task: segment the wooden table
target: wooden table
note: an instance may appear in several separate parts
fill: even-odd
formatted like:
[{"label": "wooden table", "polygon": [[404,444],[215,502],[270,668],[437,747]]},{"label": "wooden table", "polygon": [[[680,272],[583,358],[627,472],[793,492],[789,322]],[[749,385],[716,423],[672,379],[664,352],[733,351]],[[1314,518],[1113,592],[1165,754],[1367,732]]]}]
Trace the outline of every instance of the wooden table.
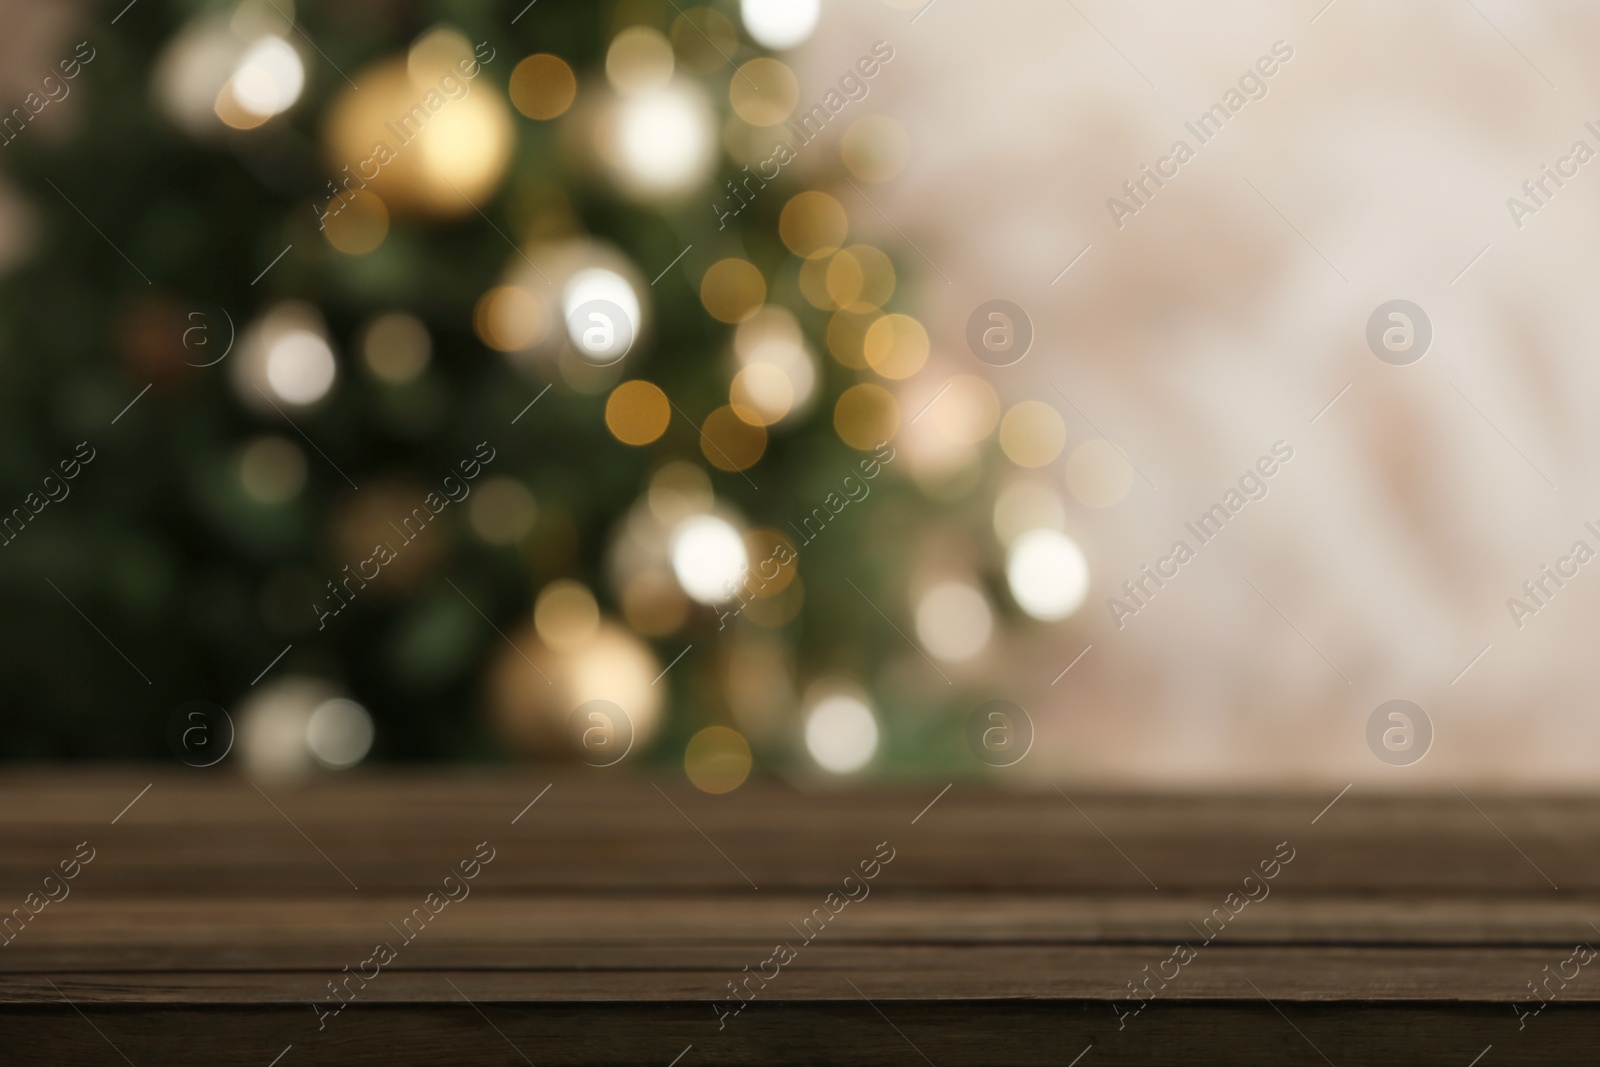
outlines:
[{"label": "wooden table", "polygon": [[[1150,797],[1009,793],[974,783],[818,793],[761,781],[713,798],[664,773],[657,781],[617,774],[346,776],[297,787],[251,783],[217,772],[24,772],[0,779],[0,911],[22,908],[0,952],[0,1064],[252,1065],[361,1064],[1007,1064],[1568,1064],[1595,1061],[1600,1028],[1600,966],[1579,943],[1600,943],[1600,800],[1456,794],[1404,799],[1362,793],[1256,797]],[[65,861],[75,878],[44,880]]]}]

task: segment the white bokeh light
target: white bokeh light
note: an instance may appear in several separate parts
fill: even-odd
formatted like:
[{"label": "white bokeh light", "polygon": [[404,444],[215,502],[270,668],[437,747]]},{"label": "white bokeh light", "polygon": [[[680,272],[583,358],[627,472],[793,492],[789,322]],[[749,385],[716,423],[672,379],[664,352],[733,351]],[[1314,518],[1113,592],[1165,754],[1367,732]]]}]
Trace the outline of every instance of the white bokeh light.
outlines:
[{"label": "white bokeh light", "polygon": [[344,769],[361,761],[369,751],[374,737],[374,728],[370,715],[362,706],[348,699],[338,698],[321,703],[311,714],[305,729],[305,743],[312,756],[322,765],[331,769]]},{"label": "white bokeh light", "polygon": [[668,87],[625,98],[620,104],[616,125],[616,161],[625,181],[643,195],[669,195],[687,191],[707,179],[714,161],[714,128],[710,108],[699,92],[677,83]]},{"label": "white bokeh light", "polygon": [[727,521],[714,515],[698,515],[681,523],[672,537],[671,563],[678,582],[690,597],[704,604],[717,603],[731,598],[747,567],[747,552],[738,531]]},{"label": "white bokeh light", "polygon": [[1081,606],[1089,591],[1089,570],[1085,557],[1075,542],[1056,530],[1036,529],[1021,536],[1012,545],[1007,564],[1007,579],[1012,594],[1020,607],[1033,618],[1048,621],[1058,620],[1069,616]]},{"label": "white bokeh light", "polygon": [[824,769],[837,774],[851,773],[865,766],[875,754],[879,739],[878,723],[870,708],[859,698],[848,695],[835,695],[822,700],[813,707],[807,717],[805,728],[805,745],[812,758]]},{"label": "white bokeh light", "polygon": [[304,67],[297,51],[283,37],[265,36],[253,43],[240,59],[231,81],[233,99],[245,110],[263,119],[285,112],[300,96],[304,83]]},{"label": "white bokeh light", "polygon": [[[562,311],[574,351],[587,361],[604,365],[619,359],[637,339],[641,325],[641,304],[633,287],[621,274],[603,267],[590,267],[576,272],[565,284],[562,295]],[[626,324],[611,323],[603,335],[584,329],[585,323],[574,323],[573,312],[594,301],[604,301],[616,307],[628,320]],[[610,338],[598,345],[595,338]]]},{"label": "white bokeh light", "polygon": [[988,603],[981,591],[963,581],[944,581],[930,588],[918,601],[915,614],[915,626],[918,638],[929,653],[940,659],[951,662],[962,662],[975,656],[987,646],[993,629],[993,617]]},{"label": "white bokeh light", "polygon": [[736,328],[733,350],[740,365],[745,368],[767,364],[780,370],[787,380],[789,395],[786,412],[778,421],[794,420],[806,411],[815,394],[818,374],[815,359],[806,346],[799,325],[792,313],[780,306],[768,305]]},{"label": "white bokeh light", "polygon": [[290,404],[301,406],[312,404],[324,397],[332,387],[336,376],[336,365],[331,348],[321,336],[308,330],[297,329],[286,332],[272,342],[267,352],[264,371],[267,383],[277,397]]},{"label": "white bokeh light", "polygon": [[232,710],[237,736],[236,751],[246,773],[253,777],[274,781],[291,780],[302,777],[312,770],[312,759],[307,742],[308,725],[315,709],[338,696],[337,690],[326,682],[302,676],[289,675],[276,682],[265,682]]},{"label": "white bokeh light", "polygon": [[820,13],[820,0],[741,0],[741,17],[747,30],[756,41],[766,47],[774,49],[792,48],[808,39],[816,28]]}]

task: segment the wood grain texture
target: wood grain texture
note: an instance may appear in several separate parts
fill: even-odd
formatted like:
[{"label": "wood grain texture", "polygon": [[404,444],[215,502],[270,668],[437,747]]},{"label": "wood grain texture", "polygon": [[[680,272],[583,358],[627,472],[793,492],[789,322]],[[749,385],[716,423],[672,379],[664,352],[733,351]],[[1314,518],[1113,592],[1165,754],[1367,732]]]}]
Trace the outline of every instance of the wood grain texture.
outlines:
[{"label": "wood grain texture", "polygon": [[[0,1063],[266,1064],[291,1044],[279,1067],[313,1063],[618,1064],[678,1063],[1010,1064],[1253,1063],[1471,1064],[1539,1063],[1571,1063],[1600,1036],[1600,966],[1573,963],[1575,945],[1600,941],[1600,799],[1419,796],[1305,796],[1161,797],[1009,792],[979,782],[927,787],[815,792],[763,781],[715,798],[673,782],[618,774],[349,776],[292,787],[206,773],[12,772],[0,780],[0,919],[41,890],[46,875],[85,841],[95,854],[56,900],[0,941]],[[450,871],[485,847],[495,853],[456,902],[424,906]],[[350,983],[349,1006],[333,1017],[328,983],[360,969],[381,942],[395,955],[372,979]],[[772,979],[749,982],[751,1003],[735,1016],[728,983],[760,972],[781,942],[795,955]],[[894,856],[849,904],[825,901],[861,863],[890,848]],[[1264,881],[1259,864],[1288,849],[1294,857]],[[428,920],[409,941],[400,925],[419,906]],[[1180,968],[1170,961],[1181,943],[1194,957]]]}]

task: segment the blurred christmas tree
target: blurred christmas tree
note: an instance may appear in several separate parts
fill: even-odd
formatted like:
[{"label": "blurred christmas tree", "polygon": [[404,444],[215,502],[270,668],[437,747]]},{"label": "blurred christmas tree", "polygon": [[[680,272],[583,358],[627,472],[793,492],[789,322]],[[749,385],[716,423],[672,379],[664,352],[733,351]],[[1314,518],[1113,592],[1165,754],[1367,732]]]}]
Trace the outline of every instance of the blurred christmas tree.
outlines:
[{"label": "blurred christmas tree", "polygon": [[[7,757],[165,757],[165,724],[182,702],[206,698],[234,712],[241,756],[254,768],[293,770],[313,755],[334,766],[360,758],[370,708],[377,759],[477,759],[517,751],[680,760],[703,789],[731,789],[752,762],[849,770],[868,761],[914,763],[951,742],[932,739],[930,693],[951,701],[942,677],[884,686],[882,668],[921,655],[902,634],[905,573],[919,506],[892,444],[903,417],[891,386],[923,369],[929,342],[917,320],[894,311],[897,271],[883,251],[851,240],[846,209],[823,190],[840,158],[840,134],[813,149],[807,99],[774,51],[809,34],[816,5],[747,2],[743,10],[658,3],[483,5],[454,1],[144,3],[110,20],[104,13],[76,30],[96,55],[76,73],[59,137],[27,129],[3,150],[10,175],[41,215],[36,254],[4,280],[0,477],[17,507],[54,472],[71,493],[6,532]],[[868,128],[851,169],[864,180],[885,163]],[[869,80],[894,53],[879,42],[849,75]],[[57,470],[82,441],[94,452],[69,483]],[[977,378],[970,410],[999,405]],[[620,706],[628,722],[589,714]]]}]

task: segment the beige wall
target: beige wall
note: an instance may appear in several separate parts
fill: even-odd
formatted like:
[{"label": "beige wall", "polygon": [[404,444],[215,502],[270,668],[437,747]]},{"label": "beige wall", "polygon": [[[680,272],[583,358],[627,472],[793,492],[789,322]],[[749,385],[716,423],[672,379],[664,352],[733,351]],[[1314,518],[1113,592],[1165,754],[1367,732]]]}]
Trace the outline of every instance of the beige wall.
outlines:
[{"label": "beige wall", "polygon": [[[897,51],[861,108],[894,116],[912,135],[907,171],[869,195],[938,270],[930,267],[840,182],[854,225],[889,246],[909,273],[938,354],[912,392],[959,372],[981,372],[1009,403],[1028,397],[1052,400],[1068,422],[1068,448],[1103,431],[1146,475],[1118,505],[1097,511],[1068,500],[1068,529],[1083,545],[1095,577],[1089,603],[1066,624],[1008,628],[995,672],[1040,725],[1031,772],[1159,783],[1494,782],[1583,786],[1595,780],[1600,562],[1586,566],[1518,629],[1506,601],[1580,539],[1600,551],[1600,503],[1596,281],[1600,159],[1586,165],[1518,229],[1506,201],[1579,140],[1600,151],[1594,50],[1600,43],[1600,11],[1574,3],[1366,4],[1207,4],[938,0],[919,15],[878,3],[835,0],[798,61],[804,99],[880,37]],[[1295,450],[1269,487],[1119,631],[1104,602],[1280,439]],[[993,296],[1023,305],[1039,332],[1032,353],[1011,369],[983,368],[962,341],[968,312]],[[1364,730],[1374,707],[1394,697],[1417,701],[1433,721],[1436,742],[1421,763],[1396,770],[1369,753]],[[1434,325],[1431,351],[1410,367],[1380,363],[1363,339],[1369,314],[1394,297],[1419,303]],[[1281,39],[1294,53],[1211,142],[1201,146],[1185,128]],[[1182,136],[1198,151],[1119,231],[1105,201]],[[1054,687],[1056,673],[1088,644],[1094,648]],[[1088,244],[1091,250],[1054,286],[1050,282]],[[961,506],[984,508],[988,485]]]}]

